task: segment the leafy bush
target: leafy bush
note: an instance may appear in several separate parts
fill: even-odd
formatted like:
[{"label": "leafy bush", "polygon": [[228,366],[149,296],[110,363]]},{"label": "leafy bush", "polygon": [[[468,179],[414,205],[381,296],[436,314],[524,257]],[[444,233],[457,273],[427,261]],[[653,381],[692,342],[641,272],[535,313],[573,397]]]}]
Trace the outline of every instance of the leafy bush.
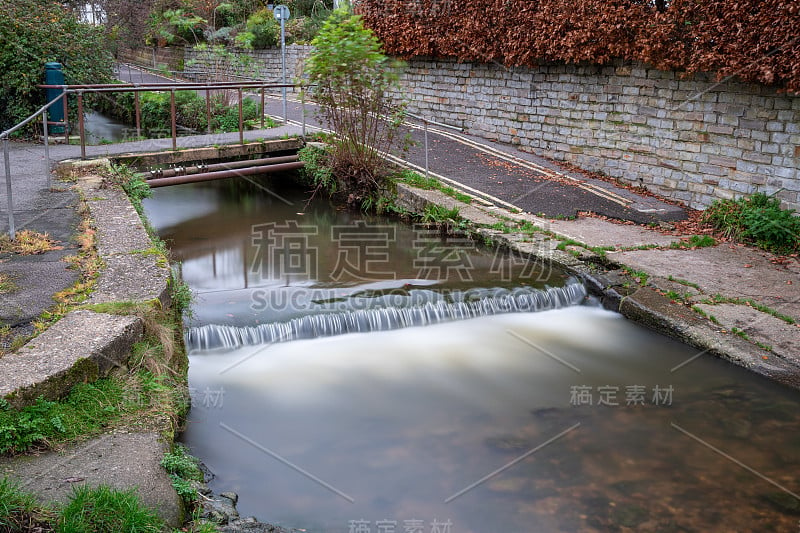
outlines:
[{"label": "leafy bush", "polygon": [[162,460],[161,465],[168,473],[177,475],[183,479],[190,480],[195,480],[202,481],[203,475],[198,465],[197,459],[187,453],[187,449],[181,445],[176,445],[173,451],[166,454]]},{"label": "leafy bush", "polygon": [[40,0],[0,0],[0,70],[3,82],[0,86],[0,130],[4,130],[16,124],[34,112],[45,103],[45,91],[36,87],[44,81],[44,63],[50,61],[62,62],[67,84],[110,82],[112,73],[112,57],[105,49],[104,37],[100,28],[80,23],[73,13],[59,2]]},{"label": "leafy bush", "polygon": [[333,8],[333,0],[281,0],[275,3],[285,5],[290,8],[293,18],[308,17],[317,15],[321,12],[326,11],[330,12]]},{"label": "leafy bush", "polygon": [[794,211],[781,209],[779,199],[762,193],[756,193],[750,197],[733,200],[717,200],[706,210],[704,218],[726,237],[737,240],[742,240],[754,243],[767,250],[779,253],[789,253],[800,250],[800,218],[794,215]]},{"label": "leafy bush", "polygon": [[350,15],[345,9],[339,9],[332,14],[312,43],[315,48],[307,61],[307,72],[310,83],[316,84],[313,94],[320,107],[319,113],[330,129],[338,133],[332,144],[329,161],[338,192],[345,196],[349,204],[361,204],[365,199],[379,196],[388,184],[389,168],[383,155],[397,147],[397,133],[402,120],[404,108],[393,104],[387,95],[389,91],[398,87],[398,65],[393,63],[382,52],[379,42],[370,30],[365,28],[360,17]]},{"label": "leafy bush", "polygon": [[319,145],[310,144],[298,151],[298,158],[305,163],[304,167],[300,170],[300,178],[307,184],[316,187],[320,186],[330,192],[336,192],[336,182],[333,178],[330,162],[330,151],[326,148]]},{"label": "leafy bush", "polygon": [[[215,129],[224,132],[229,132],[238,131],[239,125],[238,102],[227,108],[222,112],[217,111],[217,117],[215,122],[211,122]],[[244,99],[242,105],[243,121],[253,120],[259,118],[259,105],[254,101],[250,99]]]},{"label": "leafy bush", "polygon": [[273,12],[267,9],[262,9],[249,16],[246,23],[246,31],[239,34],[236,38],[236,44],[244,48],[265,48],[274,46],[279,43],[280,35],[280,26],[279,22],[275,20]]},{"label": "leafy bush", "polygon": [[[171,128],[170,109],[170,92],[147,92],[140,95],[141,115],[141,128],[152,133],[159,132],[168,134]],[[177,125],[199,131],[204,131],[207,127],[207,106],[205,98],[194,91],[176,91],[175,96]],[[232,99],[226,94],[214,94],[211,99],[211,130],[225,132],[239,131],[238,101],[227,102]],[[104,111],[114,110],[112,115],[130,124],[135,122],[134,100],[130,93],[118,93],[112,99],[101,107]],[[243,121],[260,122],[259,104],[251,99],[244,99],[243,104]],[[274,122],[267,120],[264,125],[274,124]]]},{"label": "leafy bush", "polygon": [[322,6],[321,2],[318,0],[315,8],[309,13],[303,16],[295,17],[291,18],[286,24],[286,35],[287,43],[295,43],[304,44],[309,43],[316,37],[323,26],[325,21],[331,15],[332,11]]},{"label": "leafy bush", "polygon": [[197,491],[189,481],[202,481],[204,477],[199,467],[197,459],[190,455],[185,447],[181,445],[176,445],[173,451],[166,454],[161,461],[161,465],[169,473],[172,480],[172,484],[178,494],[187,504],[191,504],[197,497]]},{"label": "leafy bush", "polygon": [[197,43],[203,34],[203,27],[208,21],[193,13],[182,9],[169,9],[162,12],[151,12],[149,23],[150,27],[147,43],[151,45],[162,45]]}]

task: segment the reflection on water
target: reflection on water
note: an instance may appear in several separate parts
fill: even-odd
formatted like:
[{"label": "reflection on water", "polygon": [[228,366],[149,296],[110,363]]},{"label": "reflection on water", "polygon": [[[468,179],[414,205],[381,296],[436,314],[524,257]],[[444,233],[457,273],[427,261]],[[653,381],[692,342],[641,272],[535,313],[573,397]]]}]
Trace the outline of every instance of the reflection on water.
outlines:
[{"label": "reflection on water", "polygon": [[[331,532],[434,531],[454,533],[585,531],[796,531],[800,514],[798,471],[800,448],[798,395],[733,366],[641,328],[614,314],[595,307],[581,306],[543,312],[500,315],[417,328],[305,340],[231,350],[199,351],[191,355],[190,380],[194,402],[184,440],[216,475],[212,488],[240,493],[239,511],[289,527]],[[171,218],[171,226],[161,228],[184,261],[184,272],[195,288],[229,296],[216,299],[212,310],[202,298],[197,306],[200,323],[210,323],[238,308],[251,280],[259,287],[279,286],[271,272],[253,277],[245,265],[257,255],[252,248],[231,246],[251,236],[251,224],[265,223],[268,212],[295,218],[302,207],[269,206],[270,200],[249,196],[239,208],[220,193],[217,213]],[[179,210],[182,187],[159,190],[147,209]],[[407,250],[401,246],[390,255],[402,280],[415,278]],[[316,280],[298,275],[294,282],[316,287],[359,286],[357,279]],[[474,274],[479,286],[504,285],[487,268]],[[238,264],[229,252],[214,270],[210,255],[230,249],[242,250]],[[320,242],[320,254],[335,262],[337,248]],[[230,322],[252,324],[260,316],[253,312]],[[547,283],[562,284],[564,275],[550,271]],[[522,284],[519,276],[507,284]]]},{"label": "reflection on water", "polygon": [[90,110],[85,113],[84,120],[84,125],[87,144],[93,145],[111,142],[119,142],[136,136],[136,128],[132,127],[96,112]]}]

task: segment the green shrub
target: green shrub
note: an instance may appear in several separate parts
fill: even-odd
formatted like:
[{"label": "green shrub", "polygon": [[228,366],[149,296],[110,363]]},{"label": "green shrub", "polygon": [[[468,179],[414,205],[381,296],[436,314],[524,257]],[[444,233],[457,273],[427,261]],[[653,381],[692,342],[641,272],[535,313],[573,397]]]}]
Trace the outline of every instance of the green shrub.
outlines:
[{"label": "green shrub", "polygon": [[172,452],[166,453],[160,464],[170,475],[173,487],[184,502],[190,505],[197,497],[197,491],[189,481],[202,481],[204,477],[200,469],[197,459],[190,455],[185,447],[181,445],[176,445]]},{"label": "green shrub", "polygon": [[18,123],[42,106],[45,100],[44,91],[36,86],[44,82],[44,64],[49,61],[61,61],[67,84],[111,82],[113,57],[106,50],[103,28],[80,23],[71,10],[64,8],[62,2],[47,2],[39,0],[0,0],[0,71],[2,75],[0,86],[0,130],[4,130]]},{"label": "green shrub", "polygon": [[305,163],[304,167],[300,170],[300,178],[307,184],[316,187],[321,187],[330,193],[336,193],[336,183],[329,160],[330,156],[330,149],[317,145],[308,145],[298,151],[298,158]]},{"label": "green shrub", "polygon": [[176,475],[185,480],[192,480],[203,481],[203,475],[200,469],[196,458],[188,454],[186,447],[180,445],[176,445],[173,451],[166,454],[161,461],[161,465],[168,473]]},{"label": "green shrub", "polygon": [[265,8],[258,11],[249,16],[246,23],[246,31],[239,34],[236,38],[236,44],[244,48],[265,48],[275,46],[279,43],[280,35],[280,23],[274,17],[273,12]]},{"label": "green shrub", "polygon": [[287,43],[295,43],[306,44],[311,42],[318,34],[327,18],[331,15],[331,10],[319,7],[313,14],[295,18],[294,15],[286,24],[286,37]]},{"label": "green shrub", "polygon": [[353,16],[345,9],[339,9],[328,18],[313,43],[314,50],[306,61],[306,72],[310,83],[316,84],[312,94],[320,107],[318,113],[330,129],[339,133],[332,143],[331,155],[328,159],[336,184],[337,194],[344,196],[349,204],[361,204],[363,199],[379,197],[391,184],[391,171],[383,154],[399,148],[398,135],[404,112],[404,105],[397,105],[387,95],[393,90],[397,90],[399,81],[398,64],[389,59],[381,50],[381,45],[371,30],[365,27],[359,16]]},{"label": "green shrub", "polygon": [[154,512],[143,506],[135,490],[120,491],[104,486],[93,488],[83,485],[75,488],[70,502],[62,510],[55,529],[59,533],[114,532],[139,533],[161,533],[164,524]]},{"label": "green shrub", "polygon": [[800,250],[800,218],[794,215],[794,210],[781,209],[779,199],[762,193],[756,193],[749,197],[732,200],[717,200],[705,211],[704,220],[710,223],[727,238],[753,243],[766,250],[778,253],[789,253]]},{"label": "green shrub", "polygon": [[[239,127],[239,121],[238,102],[234,102],[232,105],[223,109],[219,106],[213,111],[217,116],[215,125],[217,130],[224,132],[229,132],[238,131]],[[259,118],[259,105],[254,101],[250,99],[244,99],[242,105],[243,121],[253,120]]]}]

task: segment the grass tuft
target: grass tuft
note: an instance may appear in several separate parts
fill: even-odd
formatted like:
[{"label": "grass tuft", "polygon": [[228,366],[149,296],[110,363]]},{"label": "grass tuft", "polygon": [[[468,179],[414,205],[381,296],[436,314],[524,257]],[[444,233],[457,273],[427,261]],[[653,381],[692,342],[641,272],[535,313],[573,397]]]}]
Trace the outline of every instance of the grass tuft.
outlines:
[{"label": "grass tuft", "polygon": [[800,250],[800,217],[795,216],[793,210],[780,209],[780,199],[761,193],[756,193],[751,196],[733,200],[716,200],[705,212],[704,219],[727,238],[752,243],[768,251],[779,253],[792,253]]},{"label": "grass tuft", "polygon": [[135,490],[119,491],[103,485],[93,488],[83,485],[74,489],[70,502],[61,510],[56,529],[57,533],[101,532],[154,533],[160,533],[164,525],[158,516],[151,510],[143,506]]},{"label": "grass tuft", "polygon": [[63,249],[59,244],[46,233],[41,233],[30,230],[23,230],[16,233],[16,237],[13,241],[8,234],[0,235],[0,253],[9,253],[21,255],[36,255],[45,253],[49,251]]}]

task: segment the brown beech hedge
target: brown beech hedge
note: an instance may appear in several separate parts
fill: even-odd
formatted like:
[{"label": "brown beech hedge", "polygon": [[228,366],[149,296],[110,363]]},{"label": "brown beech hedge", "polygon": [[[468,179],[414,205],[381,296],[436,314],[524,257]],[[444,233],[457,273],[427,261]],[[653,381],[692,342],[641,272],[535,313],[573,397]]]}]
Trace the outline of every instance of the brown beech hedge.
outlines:
[{"label": "brown beech hedge", "polygon": [[735,76],[743,80],[776,85],[781,90],[800,94],[800,0],[672,0],[663,10],[647,0],[359,0],[357,9],[384,44],[387,53],[406,58],[417,56],[453,57],[463,61],[498,62],[508,66],[532,66],[548,62],[587,63],[603,64],[615,59],[642,61],[660,69],[692,72],[715,72],[719,78]]}]

